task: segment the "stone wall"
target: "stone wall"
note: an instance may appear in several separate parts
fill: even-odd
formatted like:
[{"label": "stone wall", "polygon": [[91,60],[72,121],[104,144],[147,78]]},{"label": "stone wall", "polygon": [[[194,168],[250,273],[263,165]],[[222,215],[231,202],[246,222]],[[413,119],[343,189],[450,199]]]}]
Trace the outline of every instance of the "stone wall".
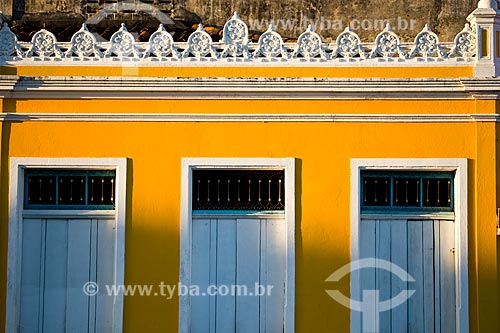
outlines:
[{"label": "stone wall", "polygon": [[185,5],[187,9],[196,13],[205,21],[210,24],[219,25],[229,18],[234,11],[238,11],[243,20],[249,22],[250,28],[261,30],[266,28],[266,24],[274,20],[277,30],[285,36],[296,37],[311,23],[316,26],[316,30],[324,37],[333,37],[338,35],[345,26],[351,24],[357,33],[364,39],[374,38],[380,30],[381,20],[389,20],[395,31],[405,39],[412,39],[423,27],[427,23],[444,40],[450,40],[462,29],[467,17],[477,6],[477,0],[313,0],[309,1],[301,0],[255,0],[251,1],[235,0],[185,0]]},{"label": "stone wall", "polygon": [[33,14],[42,12],[43,13],[68,12],[74,13],[80,11],[80,0],[24,0],[25,4],[25,13]]},{"label": "stone wall", "polygon": [[12,0],[0,0],[0,11],[5,15],[11,16],[12,14]]},{"label": "stone wall", "polygon": [[[83,15],[95,13],[99,8],[102,8],[108,5],[116,4],[120,0],[0,0],[0,11],[9,17],[14,16],[15,19],[20,19],[24,15],[51,14],[58,13],[81,14]],[[157,6],[160,10],[171,9],[171,4],[174,0],[142,0],[142,2]],[[141,2],[141,0],[124,0],[122,1],[135,2]]]},{"label": "stone wall", "polygon": [[[477,0],[307,0],[254,0],[250,1],[236,0],[143,0],[144,2],[158,6],[163,11],[173,3],[179,8],[177,12],[197,13],[205,25],[222,26],[234,11],[238,11],[243,20],[248,23],[250,30],[264,31],[270,23],[274,23],[278,31],[285,37],[297,37],[310,24],[314,25],[317,32],[328,40],[334,38],[347,26],[351,26],[364,40],[372,40],[382,29],[386,22],[390,22],[396,32],[405,40],[412,40],[427,22],[443,41],[449,41],[462,29],[467,17],[477,6]],[[24,15],[46,15],[50,13],[65,13],[85,16],[87,8],[101,7],[118,0],[0,0],[0,10],[8,17],[14,15],[14,19],[20,19]]]}]

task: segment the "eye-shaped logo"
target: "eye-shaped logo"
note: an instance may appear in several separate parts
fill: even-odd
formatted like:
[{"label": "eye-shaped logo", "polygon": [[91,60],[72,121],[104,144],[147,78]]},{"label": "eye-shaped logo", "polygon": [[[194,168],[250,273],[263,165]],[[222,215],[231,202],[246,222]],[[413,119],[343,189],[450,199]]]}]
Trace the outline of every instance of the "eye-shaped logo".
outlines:
[{"label": "eye-shaped logo", "polygon": [[[391,299],[380,301],[380,290],[362,290],[362,300],[354,300],[347,297],[337,290],[326,290],[327,294],[340,304],[355,311],[361,312],[363,320],[363,333],[377,333],[380,331],[379,320],[381,312],[388,311],[404,303],[414,294],[416,290],[403,290],[397,295]],[[380,269],[385,270],[395,275],[404,282],[415,282],[415,279],[399,266],[386,260],[374,258],[364,258],[352,262],[343,266],[327,278],[325,282],[337,282],[345,276],[355,271],[363,269]]]}]

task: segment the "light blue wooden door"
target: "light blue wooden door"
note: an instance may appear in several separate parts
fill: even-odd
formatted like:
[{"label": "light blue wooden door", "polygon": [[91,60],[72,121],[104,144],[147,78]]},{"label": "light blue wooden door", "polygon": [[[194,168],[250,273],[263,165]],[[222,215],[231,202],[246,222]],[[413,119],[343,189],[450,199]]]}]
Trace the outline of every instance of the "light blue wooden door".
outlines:
[{"label": "light blue wooden door", "polygon": [[[113,328],[113,297],[107,295],[105,285],[112,285],[114,280],[115,226],[115,220],[102,218],[98,219],[55,219],[29,218],[23,220],[23,233],[22,252],[20,332],[45,332],[49,333],[66,332],[111,332]],[[97,295],[90,297],[84,293],[83,286],[90,281],[98,283],[101,289]]]},{"label": "light blue wooden door", "polygon": [[[190,296],[191,333],[226,333],[243,332],[254,333],[262,332],[274,333],[283,332],[284,322],[286,259],[286,235],[284,218],[209,218],[193,218],[192,235],[192,274],[191,285],[198,285],[202,294],[212,285],[220,288],[234,288],[234,293],[230,290],[229,294]],[[257,290],[256,285],[266,289],[263,295],[263,289]]]},{"label": "light blue wooden door", "polygon": [[366,219],[361,221],[360,238],[360,252],[361,258],[377,258],[389,261],[399,266],[405,270],[414,278],[416,282],[406,282],[390,272],[380,269],[364,269],[360,271],[361,279],[361,290],[378,290],[380,294],[380,301],[391,299],[403,290],[415,290],[414,294],[403,304],[395,307],[389,311],[381,312],[379,318],[380,332],[389,333],[455,333],[456,329],[455,262],[455,225],[453,220],[410,220],[406,219],[396,220],[386,220]]}]

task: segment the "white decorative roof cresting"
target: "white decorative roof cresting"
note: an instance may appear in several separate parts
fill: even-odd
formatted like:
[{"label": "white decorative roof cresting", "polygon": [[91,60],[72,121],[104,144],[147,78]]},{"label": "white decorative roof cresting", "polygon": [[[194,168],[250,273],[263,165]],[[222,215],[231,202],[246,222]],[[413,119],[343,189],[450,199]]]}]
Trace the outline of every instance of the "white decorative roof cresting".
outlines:
[{"label": "white decorative roof cresting", "polygon": [[137,42],[134,37],[123,24],[119,30],[114,33],[108,42],[97,42],[95,36],[84,26],[67,42],[57,41],[55,35],[44,29],[34,34],[31,42],[19,42],[16,36],[5,22],[0,31],[0,60],[3,64],[70,63],[76,64],[105,63],[113,64],[117,61],[127,61],[157,65],[214,64],[256,64],[305,64],[309,63],[342,64],[397,64],[429,62],[440,63],[470,64],[476,55],[476,30],[468,24],[456,36],[453,42],[440,42],[438,37],[427,25],[416,36],[412,43],[403,43],[389,25],[379,33],[374,42],[363,43],[356,33],[347,27],[333,42],[323,42],[322,38],[310,26],[300,35],[295,43],[284,43],[282,38],[271,25],[260,37],[256,44],[249,40],[248,27],[236,14],[224,24],[222,40],[214,42],[201,24],[189,37],[187,42],[175,42],[162,25],[151,36],[148,42]]}]

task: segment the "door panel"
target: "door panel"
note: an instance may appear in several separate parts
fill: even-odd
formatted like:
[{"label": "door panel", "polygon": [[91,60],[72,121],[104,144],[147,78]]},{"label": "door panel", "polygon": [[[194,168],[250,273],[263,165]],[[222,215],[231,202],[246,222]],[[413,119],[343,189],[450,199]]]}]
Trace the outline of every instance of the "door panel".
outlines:
[{"label": "door panel", "polygon": [[[404,250],[408,248],[408,241],[407,232],[408,224],[403,220],[392,220],[390,223],[390,230],[391,234],[390,243],[390,254],[391,252],[390,260],[395,263],[406,271],[408,271],[408,259],[412,257],[411,252]],[[391,328],[393,332],[403,333],[407,332],[408,313],[407,304],[399,306],[392,304],[391,319],[392,323]],[[399,277],[394,274],[390,274],[391,280],[391,292],[390,297],[391,299],[402,291],[407,289],[407,282],[403,281]]]},{"label": "door panel", "polygon": [[[360,258],[373,258],[376,253],[376,247],[377,243],[376,240],[377,220],[363,220],[360,230]],[[375,269],[364,269],[362,270],[356,270],[351,273],[359,276],[360,286],[361,293],[364,290],[376,290],[376,281],[377,277]],[[379,321],[378,311],[375,307],[369,317],[374,319]],[[379,322],[373,324],[379,328]],[[363,326],[363,316],[361,316],[362,326]]]},{"label": "door panel", "polygon": [[[192,277],[191,284],[199,286],[200,290],[206,290],[210,284],[211,248],[211,219],[199,219],[193,222],[192,235]],[[196,320],[191,320],[191,333],[205,333],[209,327],[209,332],[215,332],[215,327],[211,325],[216,323],[211,314],[211,309],[216,308],[210,304],[210,296],[201,294],[200,296],[190,298],[190,306],[192,317],[195,316]]]},{"label": "door panel", "polygon": [[42,249],[45,243],[45,223],[38,219],[25,219],[23,229],[22,259],[21,294],[20,328],[20,332],[38,332],[43,328],[38,326],[43,324],[39,317],[39,311],[41,302],[43,302],[43,292],[40,288],[43,276],[40,272],[44,270],[43,266],[45,261],[41,260],[43,254]]},{"label": "door panel", "polygon": [[[230,286],[235,284],[237,275],[236,268],[236,264],[237,260],[236,255],[236,240],[234,236],[237,234],[237,226],[234,220],[222,220],[214,221],[217,225],[217,256],[216,276],[217,286],[226,285]],[[216,299],[216,331],[227,332],[235,331],[235,323],[236,309],[235,304],[236,300],[234,296],[230,295],[219,295]]]},{"label": "door panel", "polygon": [[[236,267],[237,273],[236,284],[240,286],[246,286],[249,292],[253,292],[255,283],[260,283],[260,261],[261,257],[260,232],[261,220],[257,219],[237,219],[237,226],[236,241],[237,247],[237,263]],[[259,306],[259,298],[254,296],[249,296],[245,297],[236,297],[236,325],[238,332],[245,333],[258,332],[260,327]]]},{"label": "door panel", "polygon": [[68,224],[68,237],[71,241],[68,242],[68,256],[67,295],[67,309],[66,332],[77,332],[83,328],[85,331],[88,327],[89,319],[89,315],[88,311],[82,311],[82,309],[88,309],[89,305],[89,299],[82,291],[82,286],[89,281],[88,273],[86,274],[87,267],[90,267],[91,261],[90,245],[91,227],[91,222],[88,220],[70,220]]},{"label": "door panel", "polygon": [[[114,278],[115,274],[114,263],[116,243],[116,227],[115,220],[111,219],[102,219],[93,221],[97,224],[97,254],[96,277],[100,284],[105,283],[110,285],[114,283]],[[114,315],[114,311],[112,311],[114,304],[114,298],[109,296],[104,292],[100,292],[94,298],[96,302],[95,309],[95,322],[96,332],[113,332]]]},{"label": "door panel", "polygon": [[[21,307],[20,332],[100,332],[112,330],[113,308],[113,297],[107,295],[105,286],[114,284],[115,228],[115,219],[43,219],[23,219],[23,243],[21,275]],[[84,294],[82,287],[89,281],[96,282],[102,289],[94,298]]]},{"label": "door panel", "polygon": [[406,289],[415,290],[413,296],[409,298],[407,302],[388,311],[380,313],[380,332],[392,332],[396,333],[405,332],[455,332],[456,311],[455,290],[455,259],[454,255],[455,233],[455,226],[453,221],[443,220],[362,220],[360,234],[360,254],[362,258],[374,257],[390,261],[404,269],[414,278],[416,282],[404,282],[396,275],[381,269],[364,269],[359,272],[361,284],[361,290],[380,290],[380,301],[391,299]]},{"label": "door panel", "polygon": [[269,219],[263,221],[265,228],[261,228],[262,239],[261,242],[265,256],[261,256],[261,281],[265,281],[267,285],[273,286],[271,294],[260,298],[261,332],[283,332],[284,314],[285,277],[286,267],[286,258],[283,249],[286,249],[286,235],[284,231],[284,220]]},{"label": "door panel", "polygon": [[451,333],[456,331],[455,311],[456,307],[455,284],[455,262],[454,258],[455,254],[454,235],[454,224],[449,221],[443,221],[444,223],[435,222],[440,225],[440,275],[441,295],[440,299],[441,327],[441,332],[447,332]]},{"label": "door panel", "polygon": [[[208,218],[193,218],[192,239],[192,271],[191,284],[199,286],[203,293],[209,285],[225,286],[229,288],[229,295],[191,297],[191,332],[215,332],[219,333],[250,332],[282,332],[284,315],[285,251],[285,219],[235,218],[212,219]],[[254,294],[263,290],[255,290],[256,284],[273,286],[271,296]],[[240,290],[248,295],[231,295],[231,288]]]},{"label": "door panel", "polygon": [[[67,254],[68,239],[67,230],[67,220],[46,220],[45,265],[45,272],[43,304],[43,332],[63,332],[65,328],[66,302],[66,290],[67,268],[68,259]],[[80,269],[79,274],[83,273]]]},{"label": "door panel", "polygon": [[[408,301],[408,332],[413,333],[420,333],[422,322],[425,328],[424,313],[425,309],[424,304],[424,294],[427,289],[424,289],[424,281],[426,277],[424,273],[424,244],[423,239],[427,237],[423,237],[423,221],[414,221],[408,224],[408,251],[411,255],[408,256],[408,273],[417,280],[413,284],[415,292],[413,296]],[[433,289],[433,279],[430,279],[430,285],[425,287],[432,291]],[[431,266],[431,270],[427,272],[433,275],[433,270]],[[433,242],[431,237],[430,245],[433,246]],[[432,256],[430,262],[425,262],[432,265]],[[433,293],[431,293],[431,298],[433,301]],[[432,226],[432,224],[425,224]],[[432,327],[428,328],[432,330]]]},{"label": "door panel", "polygon": [[[391,242],[391,223],[386,223],[386,221],[377,221],[377,233],[376,235],[377,239],[376,244],[377,258],[391,261],[391,247],[386,245]],[[376,275],[376,290],[379,290],[380,300],[382,301],[391,299],[392,288],[391,287],[391,273],[385,270],[377,269],[375,273]],[[379,317],[380,319],[380,332],[390,332],[392,323],[391,312],[381,312]]]},{"label": "door panel", "polygon": [[[435,226],[434,223],[424,223],[424,221],[420,221],[422,229],[423,259],[423,275],[412,275],[418,281],[423,281],[423,293],[419,294],[422,298],[424,319],[424,332],[432,332],[434,328],[435,318],[437,312],[434,307],[435,298],[439,290],[435,293],[434,278],[434,273],[435,269],[434,260],[435,251],[434,230]],[[415,325],[414,331],[416,332],[419,326]],[[416,232],[420,230],[419,228]]]},{"label": "door panel", "polygon": [[441,332],[441,287],[439,283],[441,274],[441,270],[440,249],[440,240],[441,242],[440,233],[440,229],[438,224],[434,223],[434,235],[433,233],[434,241],[434,279],[433,283],[434,287],[434,301],[432,304],[434,307],[435,315],[434,322],[435,328],[435,332]]}]

